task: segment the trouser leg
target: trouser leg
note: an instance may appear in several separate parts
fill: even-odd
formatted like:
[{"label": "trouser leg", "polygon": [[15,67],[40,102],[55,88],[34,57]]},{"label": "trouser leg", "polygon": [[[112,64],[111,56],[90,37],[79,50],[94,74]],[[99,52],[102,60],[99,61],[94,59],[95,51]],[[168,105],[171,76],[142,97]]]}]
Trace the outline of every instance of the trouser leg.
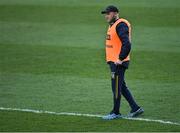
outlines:
[{"label": "trouser leg", "polygon": [[120,102],[121,97],[120,92],[118,86],[119,86],[118,83],[118,77],[119,79],[118,75],[115,75],[115,78],[112,79],[112,84],[113,98],[113,104],[114,102],[113,111],[114,113],[119,114]]},{"label": "trouser leg", "polygon": [[132,111],[136,111],[139,107],[135,101],[130,91],[126,85],[125,81],[124,80],[122,85],[121,92],[122,94],[128,102],[132,110]]},{"label": "trouser leg", "polygon": [[113,96],[113,104],[114,102],[113,108],[113,112],[117,114],[119,114],[120,105],[121,95],[121,90],[124,79],[125,68],[124,68],[121,66],[116,66],[116,65],[112,63],[111,65],[110,63],[111,72],[111,76],[112,74],[111,79],[112,88]]}]

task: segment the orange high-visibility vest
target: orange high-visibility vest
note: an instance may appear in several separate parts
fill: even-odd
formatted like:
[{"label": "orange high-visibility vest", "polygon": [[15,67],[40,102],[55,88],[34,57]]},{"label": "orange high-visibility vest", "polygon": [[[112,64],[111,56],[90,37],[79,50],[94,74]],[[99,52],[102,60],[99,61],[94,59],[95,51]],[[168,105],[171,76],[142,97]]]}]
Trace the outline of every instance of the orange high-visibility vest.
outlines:
[{"label": "orange high-visibility vest", "polygon": [[[121,51],[122,43],[116,31],[116,27],[119,23],[123,22],[126,23],[129,29],[129,38],[131,42],[131,28],[130,23],[126,20],[122,18],[118,19],[110,28],[110,25],[107,32],[106,43],[106,61],[108,62],[110,61],[115,62],[119,59],[119,55]],[[129,61],[130,59],[130,55],[129,55],[122,61]]]}]

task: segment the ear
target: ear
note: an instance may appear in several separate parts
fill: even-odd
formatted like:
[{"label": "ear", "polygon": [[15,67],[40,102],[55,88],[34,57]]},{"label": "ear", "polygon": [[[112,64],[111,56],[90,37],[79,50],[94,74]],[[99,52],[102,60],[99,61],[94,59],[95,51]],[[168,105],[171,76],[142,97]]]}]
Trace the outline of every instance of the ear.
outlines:
[{"label": "ear", "polygon": [[115,16],[118,17],[119,17],[119,13],[115,13]]}]

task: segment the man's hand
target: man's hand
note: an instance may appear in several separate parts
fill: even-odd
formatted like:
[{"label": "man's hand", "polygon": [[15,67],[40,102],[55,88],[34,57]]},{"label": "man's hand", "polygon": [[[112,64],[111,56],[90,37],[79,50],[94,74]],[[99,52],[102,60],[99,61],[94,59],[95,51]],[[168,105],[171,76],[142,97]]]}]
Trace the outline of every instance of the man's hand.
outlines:
[{"label": "man's hand", "polygon": [[115,63],[117,65],[122,65],[123,61],[122,62],[119,58]]}]

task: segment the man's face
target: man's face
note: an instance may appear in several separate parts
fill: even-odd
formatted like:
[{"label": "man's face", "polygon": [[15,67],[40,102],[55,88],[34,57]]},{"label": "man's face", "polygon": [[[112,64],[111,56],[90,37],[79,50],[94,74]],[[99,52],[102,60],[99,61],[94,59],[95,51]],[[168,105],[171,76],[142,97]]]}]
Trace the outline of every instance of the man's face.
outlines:
[{"label": "man's face", "polygon": [[105,18],[108,23],[112,22],[112,20],[116,18],[117,14],[116,12],[110,12],[105,14]]}]

